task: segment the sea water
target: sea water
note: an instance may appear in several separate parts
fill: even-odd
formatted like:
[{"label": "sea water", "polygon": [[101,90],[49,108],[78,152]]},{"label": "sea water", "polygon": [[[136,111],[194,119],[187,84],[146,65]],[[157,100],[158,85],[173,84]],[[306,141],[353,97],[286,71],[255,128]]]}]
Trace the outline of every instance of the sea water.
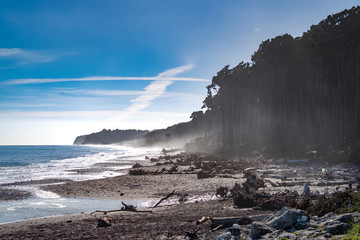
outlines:
[{"label": "sea water", "polygon": [[[35,181],[52,179],[53,181],[70,180],[76,181],[118,176],[126,173],[126,169],[131,167],[135,161],[145,161],[145,156],[153,156],[160,153],[160,149],[131,148],[120,146],[70,146],[0,146],[0,187],[22,190],[31,192],[32,197],[23,200],[13,201],[0,201],[0,223],[10,222],[32,218],[100,210],[118,209],[122,206],[120,201],[109,200],[74,198],[65,198],[51,192],[40,190],[40,184],[31,184]],[[139,201],[128,202],[138,206]],[[96,171],[87,171],[87,170],[96,168]],[[18,183],[13,186],[12,183]]]}]

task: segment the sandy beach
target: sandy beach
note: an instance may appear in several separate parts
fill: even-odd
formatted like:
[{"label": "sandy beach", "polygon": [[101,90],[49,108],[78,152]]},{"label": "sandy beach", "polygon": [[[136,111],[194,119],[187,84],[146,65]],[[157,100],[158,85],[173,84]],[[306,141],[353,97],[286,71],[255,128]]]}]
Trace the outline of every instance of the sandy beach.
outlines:
[{"label": "sandy beach", "polygon": [[[203,217],[250,217],[261,218],[272,213],[272,211],[256,208],[239,208],[235,207],[231,198],[223,198],[214,195],[219,187],[226,187],[230,190],[236,183],[241,184],[246,180],[245,175],[249,172],[255,173],[268,181],[262,191],[280,191],[284,189],[301,189],[305,178],[317,191],[324,191],[325,187],[329,189],[344,187],[350,175],[340,167],[337,167],[337,172],[332,174],[336,176],[335,180],[324,181],[319,174],[322,170],[321,166],[315,165],[311,167],[306,165],[296,167],[292,169],[287,165],[283,165],[267,160],[267,168],[263,168],[264,159],[218,159],[212,156],[188,155],[176,155],[172,156],[163,156],[130,169],[130,174],[114,177],[95,180],[67,182],[42,186],[42,189],[67,197],[125,200],[133,199],[142,200],[152,200],[152,204],[164,197],[175,190],[174,194],[157,208],[147,208],[148,212],[130,212],[126,211],[86,213],[82,213],[62,216],[33,219],[0,225],[0,239],[49,239],[49,235],[53,239],[184,239],[185,233],[198,230],[197,234],[200,239],[213,238],[221,233],[221,231],[210,231],[210,221],[200,225],[196,225],[196,221]],[[111,218],[111,227],[97,227],[98,219],[105,216]],[[332,184],[336,180],[338,184]]]}]

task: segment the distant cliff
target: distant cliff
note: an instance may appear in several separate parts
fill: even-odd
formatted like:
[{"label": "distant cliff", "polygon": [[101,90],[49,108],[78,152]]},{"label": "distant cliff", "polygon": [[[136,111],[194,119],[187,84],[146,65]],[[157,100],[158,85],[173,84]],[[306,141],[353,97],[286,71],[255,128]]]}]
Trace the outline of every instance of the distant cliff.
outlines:
[{"label": "distant cliff", "polygon": [[150,131],[146,130],[132,130],[134,129],[128,130],[108,130],[104,129],[100,132],[94,133],[87,135],[80,136],[76,137],[76,138],[73,144],[75,145],[96,144],[113,144],[122,142],[126,141],[130,141],[142,136],[148,133]]}]

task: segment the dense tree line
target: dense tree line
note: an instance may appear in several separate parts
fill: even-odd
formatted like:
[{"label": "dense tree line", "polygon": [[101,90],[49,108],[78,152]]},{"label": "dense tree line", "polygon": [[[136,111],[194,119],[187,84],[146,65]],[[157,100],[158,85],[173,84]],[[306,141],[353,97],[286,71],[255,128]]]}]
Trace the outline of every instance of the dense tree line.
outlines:
[{"label": "dense tree line", "polygon": [[280,152],[295,151],[299,148],[303,149],[308,146],[335,148],[354,147],[360,138],[360,6],[327,17],[317,25],[315,25],[301,37],[294,38],[288,33],[263,42],[252,56],[252,63],[242,63],[231,69],[227,65],[213,77],[212,82],[207,88],[208,94],[204,102],[205,113],[193,112],[192,119],[200,119],[205,126],[205,136],[197,141],[198,146],[207,147],[217,146],[234,150],[241,150],[242,146],[262,146],[275,149]]},{"label": "dense tree line", "polygon": [[115,129],[117,130],[111,130],[103,129],[103,130],[99,132],[93,133],[87,135],[79,136],[75,139],[74,144],[76,145],[97,144],[113,144],[122,143],[126,141],[131,141],[136,139],[150,132],[147,130],[137,130],[133,129],[123,130]]}]

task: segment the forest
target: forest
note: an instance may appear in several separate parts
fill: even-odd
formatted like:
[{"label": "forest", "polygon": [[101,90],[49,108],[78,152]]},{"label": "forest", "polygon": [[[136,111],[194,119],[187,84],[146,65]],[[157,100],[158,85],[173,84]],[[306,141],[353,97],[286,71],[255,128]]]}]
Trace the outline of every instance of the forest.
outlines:
[{"label": "forest", "polygon": [[300,37],[293,38],[289,33],[262,42],[257,51],[252,55],[250,63],[242,62],[233,68],[226,66],[212,78],[212,82],[207,88],[207,96],[203,103],[204,111],[196,111],[191,116],[192,120],[205,126],[203,137],[198,138],[187,145],[188,149],[209,150],[227,153],[248,153],[256,151],[260,154],[279,154],[293,156],[319,155],[330,160],[334,158],[360,162],[360,5],[330,16],[318,24],[313,26]]}]

